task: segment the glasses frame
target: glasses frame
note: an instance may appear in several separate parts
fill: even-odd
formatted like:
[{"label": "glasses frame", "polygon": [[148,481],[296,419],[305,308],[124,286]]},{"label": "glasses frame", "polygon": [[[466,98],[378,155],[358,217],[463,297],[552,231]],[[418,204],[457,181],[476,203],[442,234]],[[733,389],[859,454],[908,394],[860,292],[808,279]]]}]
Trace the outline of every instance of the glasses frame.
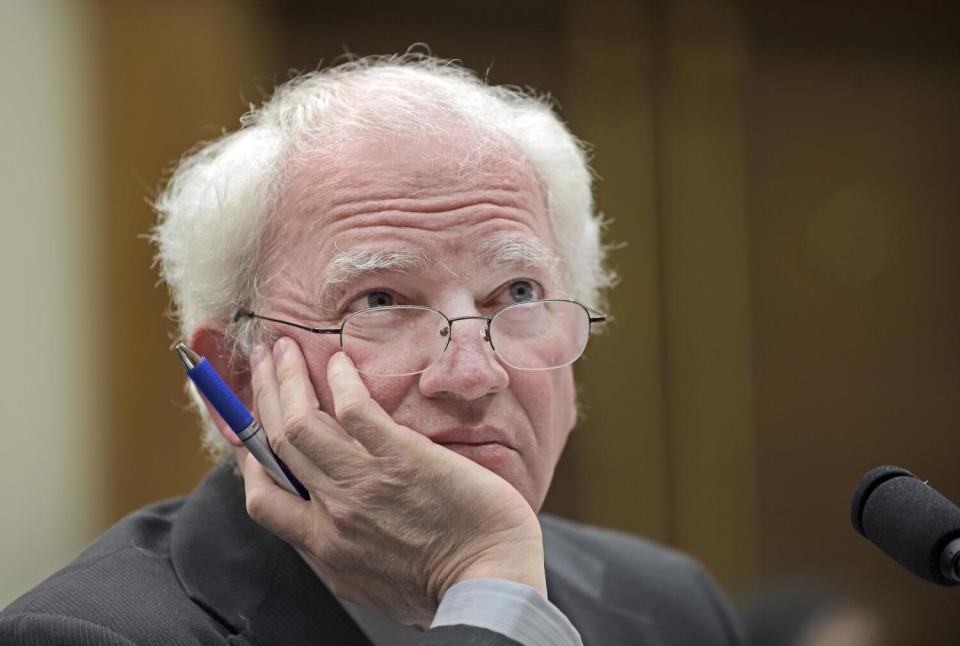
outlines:
[{"label": "glasses frame", "polygon": [[[489,343],[495,354],[500,358],[490,332],[492,323],[502,313],[513,308],[528,305],[532,303],[549,303],[558,302],[574,304],[582,308],[588,319],[588,340],[594,324],[606,322],[607,316],[576,301],[568,299],[533,299],[503,306],[488,316],[464,316],[451,318],[439,310],[427,306],[413,305],[394,305],[362,309],[349,315],[342,320],[339,327],[333,328],[315,327],[259,314],[247,308],[240,307],[233,317],[234,324],[245,318],[257,319],[294,327],[315,334],[338,334],[340,347],[343,351],[343,330],[351,318],[373,310],[393,310],[406,309],[427,310],[437,313],[447,321],[446,344],[435,360],[422,370],[417,372],[383,376],[408,376],[422,373],[435,363],[446,351],[453,336],[453,323],[465,320],[482,320],[486,322],[482,339]],[[517,368],[508,363],[517,370],[532,371],[557,369],[571,364],[582,356],[582,350],[580,355],[569,363],[549,368]]]}]

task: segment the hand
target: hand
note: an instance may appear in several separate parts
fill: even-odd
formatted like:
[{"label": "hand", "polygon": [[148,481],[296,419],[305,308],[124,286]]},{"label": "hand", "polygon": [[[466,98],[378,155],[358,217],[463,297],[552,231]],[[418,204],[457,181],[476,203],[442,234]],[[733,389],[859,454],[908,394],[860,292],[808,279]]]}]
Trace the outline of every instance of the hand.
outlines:
[{"label": "hand", "polygon": [[261,348],[250,357],[255,409],[275,451],[311,494],[308,502],[278,487],[250,455],[243,466],[248,514],[259,524],[309,555],[336,595],[351,601],[379,608],[402,623],[430,623],[446,590],[456,582],[472,578],[502,578],[530,585],[546,596],[541,530],[536,515],[523,497],[503,478],[408,428],[397,424],[370,396],[350,360],[342,353],[335,354],[328,363],[327,376],[334,401],[336,419],[321,410],[301,352],[294,340],[283,338],[276,343],[273,355]]}]

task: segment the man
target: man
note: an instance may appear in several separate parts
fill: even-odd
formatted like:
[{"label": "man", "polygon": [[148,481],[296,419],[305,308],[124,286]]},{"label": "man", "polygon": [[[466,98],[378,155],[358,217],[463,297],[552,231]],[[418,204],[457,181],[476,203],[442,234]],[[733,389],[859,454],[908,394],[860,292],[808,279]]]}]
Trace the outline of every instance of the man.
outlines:
[{"label": "man", "polygon": [[223,462],[190,497],[147,508],[122,521],[71,565],[7,608],[0,620],[1,643],[484,644],[736,644],[735,623],[715,586],[689,558],[638,539],[537,514],[576,416],[572,365],[603,316],[594,309],[611,276],[604,267],[598,220],[592,212],[591,179],[582,149],[545,102],[517,91],[489,86],[455,64],[421,58],[360,60],[303,77],[280,87],[270,101],[243,119],[243,127],[184,159],[157,203],[159,259],[189,345],[208,358],[264,425],[274,449],[311,494],[308,502],[276,486],[212,409],[205,415],[206,437]]}]

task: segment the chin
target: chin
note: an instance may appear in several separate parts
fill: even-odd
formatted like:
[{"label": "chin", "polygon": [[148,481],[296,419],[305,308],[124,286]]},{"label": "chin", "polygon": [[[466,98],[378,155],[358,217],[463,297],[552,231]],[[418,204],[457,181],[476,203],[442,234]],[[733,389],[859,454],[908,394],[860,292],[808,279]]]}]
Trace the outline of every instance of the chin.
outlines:
[{"label": "chin", "polygon": [[498,471],[494,471],[510,484],[514,489],[518,491],[535,513],[539,513],[547,493],[546,489],[537,486],[536,482],[532,481],[531,474],[522,467],[520,469],[514,468],[504,472]]},{"label": "chin", "polygon": [[534,511],[538,512],[546,495],[545,491],[535,493],[529,475],[518,454],[515,450],[499,444],[444,444],[445,447],[463,456],[477,464],[495,473],[505,480],[523,496]]}]

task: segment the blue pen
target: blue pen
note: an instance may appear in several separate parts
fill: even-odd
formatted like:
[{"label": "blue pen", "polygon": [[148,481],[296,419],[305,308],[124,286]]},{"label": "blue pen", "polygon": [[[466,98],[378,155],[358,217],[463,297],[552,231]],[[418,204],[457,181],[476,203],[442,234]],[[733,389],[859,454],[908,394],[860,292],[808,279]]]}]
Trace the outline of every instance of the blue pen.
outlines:
[{"label": "blue pen", "polygon": [[310,499],[309,493],[270,448],[266,434],[260,425],[229,388],[206,359],[201,357],[183,343],[178,343],[175,348],[187,371],[187,374],[199,390],[276,483],[291,493],[297,494],[306,500]]}]

